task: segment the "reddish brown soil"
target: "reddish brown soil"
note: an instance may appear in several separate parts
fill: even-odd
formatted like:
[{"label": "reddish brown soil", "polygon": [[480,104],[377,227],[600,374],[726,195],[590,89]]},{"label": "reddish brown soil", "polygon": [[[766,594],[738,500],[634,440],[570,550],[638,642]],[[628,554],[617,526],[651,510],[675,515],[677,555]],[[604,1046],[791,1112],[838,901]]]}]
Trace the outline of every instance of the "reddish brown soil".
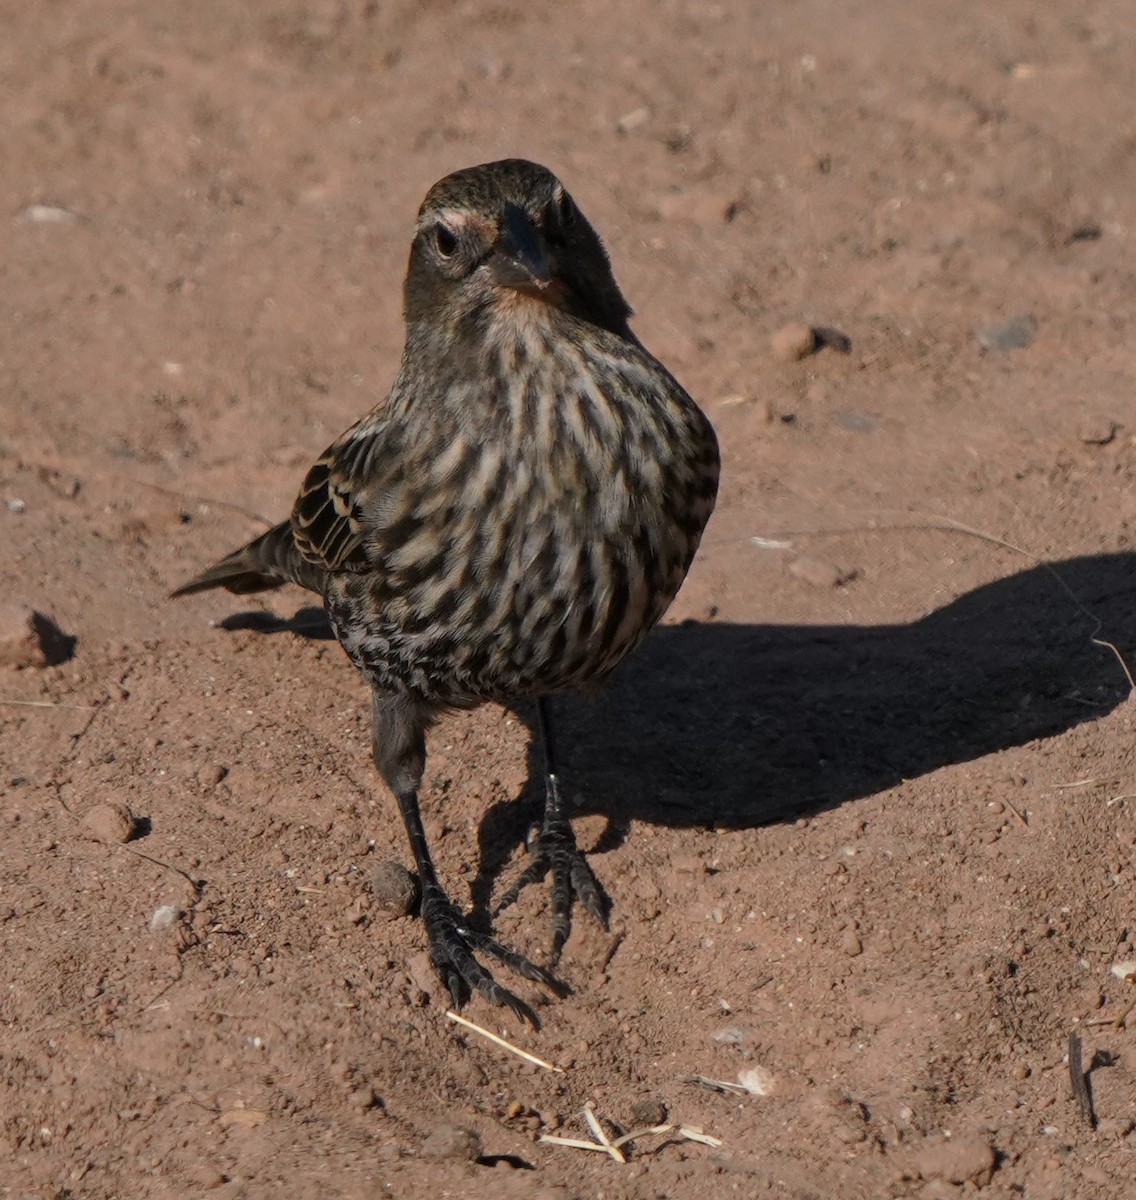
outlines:
[{"label": "reddish brown soil", "polygon": [[[1116,1024],[1136,995],[1110,968],[1136,956],[1136,767],[1126,662],[1136,662],[1136,274],[1132,0],[774,1],[750,5],[286,0],[276,5],[60,0],[7,8],[0,48],[4,101],[0,274],[0,574],[5,605],[48,612],[78,644],[62,665],[0,669],[0,1196],[25,1198],[474,1196],[567,1197],[1130,1197],[1136,1184],[1136,1031]],[[523,1065],[446,1022],[416,920],[385,918],[366,888],[377,861],[407,858],[398,817],[370,768],[364,687],[332,641],[216,624],[250,606],[222,593],[170,604],[168,589],[287,510],[306,465],[388,387],[401,343],[399,285],[414,211],[427,186],[448,170],[512,153],[552,165],[607,239],[642,336],[703,402],[721,434],[726,469],[718,514],[671,618],[598,700],[560,705],[565,772],[581,838],[615,905],[610,936],[579,919],[562,968],[575,993],[545,1007],[535,1035],[477,1001],[466,1012],[565,1068],[557,1075]],[[540,804],[529,714],[488,709],[445,722],[434,734],[424,803],[441,869],[458,898],[483,903],[521,868],[523,832]],[[631,1129],[657,1102],[722,1145],[645,1136],[627,1162],[537,1141],[541,1132],[583,1137],[586,1102],[606,1121]],[[533,888],[497,927],[535,955],[547,946],[546,890]],[[785,363],[770,341],[791,320],[839,331],[851,344]],[[143,824],[129,845],[91,840],[88,809],[126,803]],[[984,350],[977,333],[1019,314],[1035,320],[1029,347]],[[478,1132],[482,1159],[427,1158],[446,1122]],[[681,1077],[733,1080],[759,1066],[774,1078],[770,1096],[716,1094]],[[1066,1053],[1077,1032],[1099,1124],[1093,1129],[1073,1099]],[[289,619],[309,601],[290,590],[261,606]]]}]

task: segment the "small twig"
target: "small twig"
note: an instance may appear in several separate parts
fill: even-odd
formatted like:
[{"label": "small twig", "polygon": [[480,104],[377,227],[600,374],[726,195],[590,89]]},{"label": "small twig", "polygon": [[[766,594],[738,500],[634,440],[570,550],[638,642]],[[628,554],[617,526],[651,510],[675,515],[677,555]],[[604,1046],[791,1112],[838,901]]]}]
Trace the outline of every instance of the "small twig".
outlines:
[{"label": "small twig", "polygon": [[1004,798],[1003,802],[1022,825],[1028,828],[1028,818],[1009,800]]},{"label": "small twig", "polygon": [[741,1095],[748,1094],[746,1088],[740,1084],[729,1081],[719,1080],[697,1074],[679,1074],[674,1077],[679,1082],[690,1083],[708,1090],[726,1094]]},{"label": "small twig", "polygon": [[598,968],[599,973],[605,971],[622,943],[626,935],[624,930],[618,930],[611,935]]},{"label": "small twig", "polygon": [[181,876],[189,885],[193,899],[197,900],[201,895],[202,883],[194,878],[182,868],[151,855],[127,844],[121,844],[114,847],[114,848],[128,853],[151,864]]},{"label": "small twig", "polygon": [[270,529],[274,523],[255,511],[234,503],[210,498],[167,487],[141,479],[130,479],[129,482],[166,495],[174,499],[233,511],[263,525]]},{"label": "small twig", "polygon": [[92,705],[85,705],[51,701],[14,699],[0,698],[0,705],[21,706],[70,709],[86,711],[94,711],[100,706]]},{"label": "small twig", "polygon": [[446,1010],[445,1016],[456,1023],[480,1035],[498,1046],[532,1064],[557,1073],[564,1073],[563,1068],[538,1057],[516,1046],[499,1036],[450,1010]]},{"label": "small twig", "polygon": [[1133,1000],[1115,1020],[1107,1023],[1111,1024],[1116,1031],[1120,1031],[1124,1029],[1128,1018],[1136,1008],[1136,1000]]},{"label": "small twig", "polygon": [[1068,1064],[1072,1091],[1082,1116],[1091,1130],[1096,1128],[1096,1120],[1087,1075],[1083,1068],[1082,1057],[1082,1041],[1077,1033],[1073,1032],[1068,1035]]}]

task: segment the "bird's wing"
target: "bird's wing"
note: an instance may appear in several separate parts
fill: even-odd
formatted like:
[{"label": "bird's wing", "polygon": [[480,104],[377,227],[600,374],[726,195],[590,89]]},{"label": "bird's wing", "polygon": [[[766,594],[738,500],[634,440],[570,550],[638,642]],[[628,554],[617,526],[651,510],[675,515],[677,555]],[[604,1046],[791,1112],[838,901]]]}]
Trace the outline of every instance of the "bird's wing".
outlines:
[{"label": "bird's wing", "polygon": [[400,437],[388,422],[376,420],[373,413],[336,441],[315,463],[304,480],[291,517],[296,543],[304,560],[329,571],[364,571],[371,565],[367,544],[368,522],[365,515],[368,497],[382,496],[390,502],[405,486]]}]

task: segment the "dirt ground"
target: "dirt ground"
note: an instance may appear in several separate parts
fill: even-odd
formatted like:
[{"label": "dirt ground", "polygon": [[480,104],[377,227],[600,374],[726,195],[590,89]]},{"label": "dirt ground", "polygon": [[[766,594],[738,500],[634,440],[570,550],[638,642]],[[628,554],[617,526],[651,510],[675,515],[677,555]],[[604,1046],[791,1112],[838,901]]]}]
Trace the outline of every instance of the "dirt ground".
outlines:
[{"label": "dirt ground", "polygon": [[[1126,1198],[1136,1183],[1136,981],[1136,779],[1129,667],[1136,663],[1136,152],[1136,18],[1130,0],[636,2],[534,6],[508,0],[283,0],[275,5],[57,0],[3,8],[4,171],[0,173],[0,651],[18,664],[0,667],[0,1197],[28,1198],[493,1196],[599,1200],[736,1196]],[[579,917],[562,966],[573,995],[544,1005],[538,1034],[475,999],[465,1014],[564,1069],[531,1067],[447,1021],[417,920],[386,917],[368,887],[377,862],[409,859],[395,808],[372,772],[365,687],[292,589],[251,604],[221,593],[168,603],[170,588],[286,512],[308,463],[390,385],[401,348],[400,285],[414,212],[428,185],[449,170],[511,154],[554,168],[606,239],[641,335],[706,407],[724,446],[723,493],[693,573],[664,625],[598,699],[558,701],[565,774],[580,838],[615,905],[610,935]],[[484,908],[520,870],[541,794],[529,713],[483,708],[434,732],[423,805],[442,874],[459,900]],[[659,1133],[636,1139],[626,1161],[538,1140],[545,1134],[587,1139],[586,1103],[610,1135],[662,1120],[700,1129],[720,1145]],[[548,944],[547,889],[534,888],[496,923],[504,938],[540,957]],[[62,629],[42,666],[20,641],[31,609]],[[787,357],[774,335],[796,322],[824,331],[816,354]],[[1078,1037],[1093,1116],[1073,1097],[1069,1035]],[[127,805],[139,823],[128,844],[98,823]],[[476,1161],[436,1131],[452,1123],[481,1137]]]}]

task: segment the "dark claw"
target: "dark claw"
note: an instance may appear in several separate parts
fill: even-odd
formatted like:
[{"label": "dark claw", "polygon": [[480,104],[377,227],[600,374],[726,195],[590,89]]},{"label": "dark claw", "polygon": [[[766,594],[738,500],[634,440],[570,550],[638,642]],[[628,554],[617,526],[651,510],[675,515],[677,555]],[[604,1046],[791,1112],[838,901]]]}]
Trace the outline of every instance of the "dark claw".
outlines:
[{"label": "dark claw", "polygon": [[563,998],[569,990],[549,972],[489,935],[472,930],[465,926],[455,907],[443,893],[424,895],[421,910],[427,933],[431,961],[450,993],[455,1008],[460,1008],[475,990],[492,1004],[509,1008],[519,1019],[536,1029],[541,1025],[533,1009],[523,1000],[497,983],[491,974],[474,957],[474,949],[490,954],[523,977],[546,986],[555,994]]},{"label": "dark claw", "polygon": [[525,887],[541,881],[548,873],[552,875],[551,902],[553,917],[553,933],[549,964],[555,967],[571,931],[571,910],[573,897],[578,898],[585,909],[603,928],[607,928],[608,904],[603,891],[585,856],[578,848],[570,823],[566,820],[556,820],[545,825],[538,836],[532,851],[532,860],[515,883],[506,893],[495,910],[494,916],[515,902]]}]

